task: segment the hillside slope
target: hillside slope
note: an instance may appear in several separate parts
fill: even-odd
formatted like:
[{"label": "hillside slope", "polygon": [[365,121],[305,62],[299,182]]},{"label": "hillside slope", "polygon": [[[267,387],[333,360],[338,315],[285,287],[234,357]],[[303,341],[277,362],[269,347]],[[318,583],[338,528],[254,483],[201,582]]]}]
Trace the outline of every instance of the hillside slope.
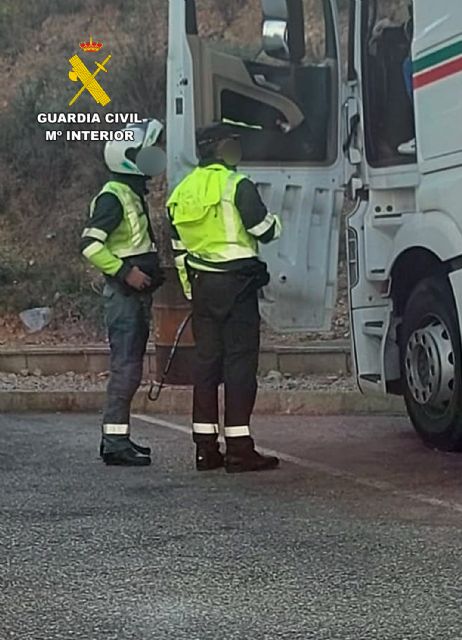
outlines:
[{"label": "hillside slope", "polygon": [[[160,0],[38,0],[32,4],[24,0],[3,0],[0,10],[0,189],[0,343],[48,341],[96,341],[103,335],[101,305],[95,292],[100,282],[99,276],[84,264],[77,251],[79,237],[89,203],[105,176],[100,143],[44,142],[44,129],[37,125],[36,117],[39,112],[66,111],[70,88],[67,78],[70,56],[79,51],[78,43],[91,35],[104,43],[104,51],[113,54],[110,72],[104,79],[104,85],[112,99],[109,110],[163,116],[165,106],[165,63],[167,40],[167,2]],[[230,0],[226,3],[209,0],[197,0],[201,34],[231,46],[238,41],[252,46],[259,42],[261,12],[259,0]],[[27,336],[18,318],[18,312],[31,307],[52,305],[56,316],[50,328],[37,336]],[[151,206],[157,221],[160,244],[166,244],[163,210],[164,184],[158,184],[152,189]],[[321,36],[316,9],[319,0],[305,0],[313,55]],[[83,94],[77,110],[88,112],[97,109],[91,99]],[[339,332],[344,333],[345,288],[341,292]],[[343,13],[343,44],[346,40],[346,17]]]}]

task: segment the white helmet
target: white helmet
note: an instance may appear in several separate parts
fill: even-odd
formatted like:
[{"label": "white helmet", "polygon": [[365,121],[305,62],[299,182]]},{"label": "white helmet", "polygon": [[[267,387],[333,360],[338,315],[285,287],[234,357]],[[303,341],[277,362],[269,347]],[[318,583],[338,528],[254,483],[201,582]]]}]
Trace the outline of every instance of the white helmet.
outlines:
[{"label": "white helmet", "polygon": [[[139,162],[139,152],[153,147],[159,139],[164,128],[162,123],[155,119],[145,119],[140,123],[128,125],[124,131],[134,131],[134,139],[125,141],[112,140],[106,143],[104,150],[104,156],[105,162],[110,171],[117,173],[136,175],[156,175],[162,173],[166,166],[161,167],[162,163],[154,162],[149,163],[155,167],[146,170],[148,163]],[[161,157],[166,155],[161,149],[156,149],[156,156],[159,162]],[[132,151],[129,157],[126,153]]]}]

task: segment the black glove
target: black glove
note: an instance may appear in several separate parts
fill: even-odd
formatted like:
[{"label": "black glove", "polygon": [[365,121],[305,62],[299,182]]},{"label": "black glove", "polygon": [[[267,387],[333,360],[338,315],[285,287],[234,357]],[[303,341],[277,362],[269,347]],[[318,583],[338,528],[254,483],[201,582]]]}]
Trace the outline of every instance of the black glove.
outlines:
[{"label": "black glove", "polygon": [[[153,293],[163,285],[166,279],[165,273],[160,264],[159,258],[157,253],[147,254],[142,257],[131,257],[124,260],[124,268],[128,269],[135,266],[151,278],[151,285],[147,288],[143,289],[142,293]],[[116,278],[108,278],[113,286],[126,296],[136,295],[141,293],[128,285],[122,277]]]}]

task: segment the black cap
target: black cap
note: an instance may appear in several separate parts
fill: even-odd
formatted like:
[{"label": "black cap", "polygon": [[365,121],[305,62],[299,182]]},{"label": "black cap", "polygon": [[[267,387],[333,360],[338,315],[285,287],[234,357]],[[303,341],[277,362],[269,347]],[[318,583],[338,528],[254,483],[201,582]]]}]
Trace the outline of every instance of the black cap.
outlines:
[{"label": "black cap", "polygon": [[203,128],[198,129],[196,133],[196,139],[198,147],[206,146],[228,139],[237,139],[241,136],[243,127],[241,126],[223,122],[219,122]]}]

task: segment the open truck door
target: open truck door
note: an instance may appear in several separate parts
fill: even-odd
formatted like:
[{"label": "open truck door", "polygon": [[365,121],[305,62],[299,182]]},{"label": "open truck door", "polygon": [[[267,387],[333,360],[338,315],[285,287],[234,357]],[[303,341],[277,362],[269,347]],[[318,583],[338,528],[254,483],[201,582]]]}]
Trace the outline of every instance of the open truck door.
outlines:
[{"label": "open truck door", "polygon": [[243,135],[243,162],[239,169],[256,182],[269,210],[281,215],[283,226],[282,239],[260,250],[271,271],[271,281],[264,291],[261,307],[263,316],[274,329],[281,331],[319,330],[329,329],[336,298],[339,231],[343,199],[344,160],[342,148],[341,109],[343,95],[336,1],[332,0],[248,0],[234,16],[232,7],[224,8],[220,0],[170,0],[168,74],[168,144],[169,160],[168,177],[170,189],[196,164],[195,128],[225,119],[250,125]]},{"label": "open truck door", "polygon": [[[362,391],[400,392],[401,378],[399,335],[402,311],[397,304],[405,295],[395,295],[392,286],[409,281],[408,272],[416,269],[416,264],[405,264],[403,275],[396,270],[399,248],[404,231],[410,220],[416,219],[416,190],[419,180],[415,154],[401,152],[416,136],[411,80],[411,55],[412,23],[409,0],[350,0],[350,38],[346,111],[347,141],[345,149],[351,172],[350,193],[357,204],[347,220],[351,326],[354,362],[359,385]],[[415,230],[409,233],[411,245],[418,238]]]}]

